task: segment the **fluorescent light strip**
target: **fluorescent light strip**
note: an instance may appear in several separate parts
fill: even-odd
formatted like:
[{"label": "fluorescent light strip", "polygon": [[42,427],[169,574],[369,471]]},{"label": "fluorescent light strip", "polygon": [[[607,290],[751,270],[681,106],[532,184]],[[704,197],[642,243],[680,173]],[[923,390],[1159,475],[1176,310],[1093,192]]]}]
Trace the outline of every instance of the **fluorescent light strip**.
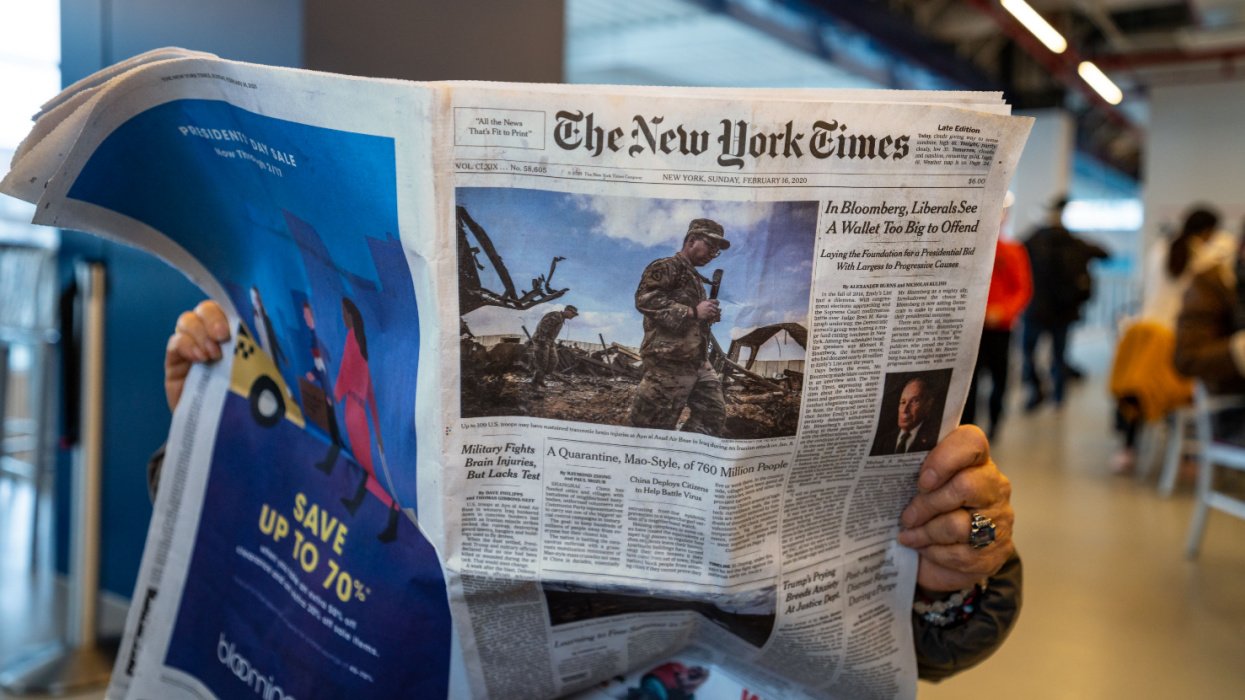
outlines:
[{"label": "fluorescent light strip", "polygon": [[1122,100],[1123,94],[1120,88],[1104,73],[1093,63],[1089,61],[1082,61],[1078,67],[1078,74],[1088,84],[1105,100],[1113,105],[1118,105]]},{"label": "fluorescent light strip", "polygon": [[1001,5],[1009,12],[1050,50],[1057,54],[1063,53],[1067,48],[1067,42],[1065,38],[1024,0],[1001,0]]}]

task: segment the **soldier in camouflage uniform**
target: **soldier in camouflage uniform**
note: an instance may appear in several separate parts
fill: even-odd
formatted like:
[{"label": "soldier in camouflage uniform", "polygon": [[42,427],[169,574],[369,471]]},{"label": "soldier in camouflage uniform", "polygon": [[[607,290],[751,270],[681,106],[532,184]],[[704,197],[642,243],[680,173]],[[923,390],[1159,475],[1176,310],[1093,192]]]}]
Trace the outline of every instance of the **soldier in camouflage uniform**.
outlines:
[{"label": "soldier in camouflage uniform", "polygon": [[681,249],[673,256],[651,262],[645,270],[635,295],[636,308],[643,314],[644,335],[641,347],[644,374],[631,406],[630,421],[633,426],[674,429],[685,406],[691,410],[682,430],[720,436],[725,422],[725,402],[720,378],[708,362],[709,326],[722,318],[718,301],[707,298],[701,277],[695,268],[705,265],[730,246],[721,225],[711,219],[695,219],[690,224]]},{"label": "soldier in camouflage uniform", "polygon": [[537,326],[536,330],[531,339],[533,352],[533,372],[532,387],[539,387],[544,385],[544,376],[557,370],[556,340],[561,332],[565,320],[578,316],[577,307],[568,304],[563,310],[550,312],[544,315]]}]

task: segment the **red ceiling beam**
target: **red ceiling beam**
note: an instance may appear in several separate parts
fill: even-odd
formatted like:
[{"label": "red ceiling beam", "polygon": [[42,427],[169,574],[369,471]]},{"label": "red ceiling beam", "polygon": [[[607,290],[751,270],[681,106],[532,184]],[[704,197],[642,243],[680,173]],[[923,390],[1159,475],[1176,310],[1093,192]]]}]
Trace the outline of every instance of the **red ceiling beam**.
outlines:
[{"label": "red ceiling beam", "polygon": [[1195,63],[1229,62],[1245,58],[1245,46],[1236,46],[1215,49],[1193,50],[1172,49],[1168,50],[1106,54],[1096,56],[1091,59],[1104,70],[1123,70],[1159,66],[1171,66]]}]

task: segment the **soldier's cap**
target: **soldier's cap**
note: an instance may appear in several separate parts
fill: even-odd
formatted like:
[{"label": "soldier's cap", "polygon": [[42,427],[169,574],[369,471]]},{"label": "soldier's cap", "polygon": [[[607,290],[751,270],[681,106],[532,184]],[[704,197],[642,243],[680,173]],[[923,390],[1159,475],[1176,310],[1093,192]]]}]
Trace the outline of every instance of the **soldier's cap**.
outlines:
[{"label": "soldier's cap", "polygon": [[699,235],[707,239],[721,250],[725,250],[730,247],[730,243],[725,237],[723,227],[717,222],[713,220],[705,218],[698,218],[691,221],[689,225],[688,234],[694,234]]},{"label": "soldier's cap", "polygon": [[564,307],[564,311],[569,311],[578,314],[578,310],[576,306],[572,305],[566,305],[568,306]]}]

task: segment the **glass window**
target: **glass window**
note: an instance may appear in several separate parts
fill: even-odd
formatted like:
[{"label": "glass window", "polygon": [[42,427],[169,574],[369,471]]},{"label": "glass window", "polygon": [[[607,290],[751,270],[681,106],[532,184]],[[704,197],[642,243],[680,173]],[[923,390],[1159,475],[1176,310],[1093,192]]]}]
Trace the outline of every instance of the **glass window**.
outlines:
[{"label": "glass window", "polygon": [[[15,149],[31,128],[33,116],[41,105],[60,91],[60,9],[58,2],[0,2],[0,82],[5,93],[0,102],[0,176],[8,172]],[[28,225],[33,212],[33,206],[0,194],[0,242],[14,240],[46,244],[53,236],[52,231]]]}]

